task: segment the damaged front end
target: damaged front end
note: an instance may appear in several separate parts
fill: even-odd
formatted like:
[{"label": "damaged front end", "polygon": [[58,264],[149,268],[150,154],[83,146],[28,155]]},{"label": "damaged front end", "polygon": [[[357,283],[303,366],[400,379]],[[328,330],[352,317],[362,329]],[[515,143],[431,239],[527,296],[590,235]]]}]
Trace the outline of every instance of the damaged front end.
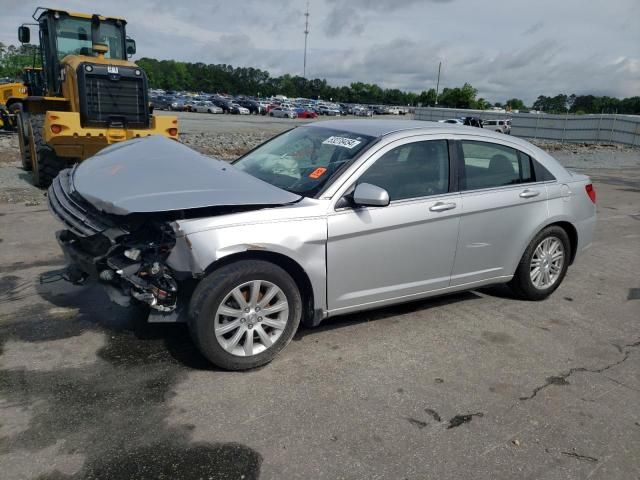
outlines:
[{"label": "damaged front end", "polygon": [[187,273],[177,273],[167,266],[166,261],[176,242],[176,236],[171,222],[164,219],[162,215],[131,215],[120,217],[99,212],[74,191],[71,177],[73,169],[62,171],[54,181],[48,192],[48,201],[51,212],[68,227],[58,232],[56,236],[69,265],[61,275],[64,279],[76,284],[81,284],[94,279],[105,285],[111,299],[121,305],[128,305],[131,297],[146,304],[155,310],[166,313],[175,311],[178,299],[178,278],[191,275]]},{"label": "damaged front end", "polygon": [[70,169],[64,170],[56,177],[48,191],[48,202],[51,211],[66,227],[56,235],[70,266],[58,275],[78,285],[94,278],[104,284],[112,300],[126,306],[132,298],[151,306],[152,321],[181,321],[181,299],[188,300],[190,291],[207,265],[196,265],[190,261],[193,255],[189,241],[179,230],[180,220],[209,217],[290,204],[299,201],[301,197],[260,180],[220,160],[204,156],[177,142],[158,136],[150,136],[113,145]]}]

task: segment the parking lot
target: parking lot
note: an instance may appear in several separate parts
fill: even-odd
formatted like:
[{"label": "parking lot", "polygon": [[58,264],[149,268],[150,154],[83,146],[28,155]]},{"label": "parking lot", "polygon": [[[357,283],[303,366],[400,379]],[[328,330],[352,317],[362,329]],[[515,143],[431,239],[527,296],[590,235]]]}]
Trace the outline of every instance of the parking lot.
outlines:
[{"label": "parking lot", "polygon": [[[560,162],[592,175],[598,196],[598,222],[594,246],[571,268],[565,281],[553,296],[544,302],[517,301],[504,288],[492,288],[331,319],[315,329],[301,329],[281,355],[263,369],[241,373],[215,370],[198,354],[184,325],[147,325],[139,314],[112,305],[100,287],[76,287],[60,282],[39,284],[39,276],[64,264],[53,234],[59,227],[11,157],[16,145],[6,141],[0,154],[0,187],[29,194],[0,195],[0,452],[1,478],[12,479],[228,479],[426,479],[640,479],[640,180],[640,150],[568,148],[557,151]],[[206,152],[216,141],[235,153],[250,148],[257,138],[265,138],[307,120],[180,113],[180,125],[187,143]]]}]

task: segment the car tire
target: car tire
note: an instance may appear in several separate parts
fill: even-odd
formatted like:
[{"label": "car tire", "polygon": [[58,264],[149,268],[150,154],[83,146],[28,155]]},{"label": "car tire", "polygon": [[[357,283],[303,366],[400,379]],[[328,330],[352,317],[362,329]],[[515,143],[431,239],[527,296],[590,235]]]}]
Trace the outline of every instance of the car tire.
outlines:
[{"label": "car tire", "polygon": [[[514,276],[508,284],[516,296],[523,299],[537,301],[545,299],[557,289],[565,277],[571,256],[571,246],[567,232],[559,226],[550,226],[539,232],[533,239],[525,251],[519,263]],[[561,263],[552,260],[561,252]]]},{"label": "car tire", "polygon": [[[280,267],[270,262],[259,260],[243,260],[224,266],[210,274],[201,281],[193,293],[189,308],[189,328],[194,341],[204,356],[215,365],[227,370],[245,370],[259,367],[268,363],[290,342],[300,323],[302,314],[302,300],[298,287],[292,277]],[[274,285],[278,292],[262,306],[263,311],[286,302],[287,310],[260,316],[260,292],[263,300]],[[250,311],[241,317],[228,317],[220,312],[222,308],[231,312],[246,312],[236,299],[234,293],[238,289]],[[256,301],[251,300],[253,289],[256,282],[260,282]],[[237,326],[222,333],[220,329],[232,323]],[[258,352],[247,356],[247,347]],[[272,315],[281,315],[276,320]],[[267,346],[271,338],[272,344]]]}]

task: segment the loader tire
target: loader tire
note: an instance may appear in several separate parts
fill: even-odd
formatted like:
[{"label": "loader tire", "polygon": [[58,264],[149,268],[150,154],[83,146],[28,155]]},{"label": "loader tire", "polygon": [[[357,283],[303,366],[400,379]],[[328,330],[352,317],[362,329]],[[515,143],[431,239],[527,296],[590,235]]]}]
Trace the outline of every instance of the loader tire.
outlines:
[{"label": "loader tire", "polygon": [[28,129],[29,115],[25,112],[16,112],[16,121],[21,163],[24,170],[28,171],[32,171],[32,163],[29,145]]},{"label": "loader tire", "polygon": [[58,174],[66,165],[66,159],[62,157],[58,157],[53,149],[45,143],[43,135],[44,121],[44,114],[31,114],[29,121],[29,133],[30,153],[32,161],[32,172],[34,185],[41,188],[47,188]]}]

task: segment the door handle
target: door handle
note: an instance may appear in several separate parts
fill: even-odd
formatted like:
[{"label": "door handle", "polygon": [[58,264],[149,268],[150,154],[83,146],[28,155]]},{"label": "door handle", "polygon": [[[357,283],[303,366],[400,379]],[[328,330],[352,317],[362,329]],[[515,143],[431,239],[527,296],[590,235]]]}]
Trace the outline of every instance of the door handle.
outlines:
[{"label": "door handle", "polygon": [[438,202],[429,208],[430,211],[435,212],[440,212],[453,209],[456,208],[456,203],[451,202],[447,203],[442,202]]},{"label": "door handle", "polygon": [[522,198],[532,198],[537,196],[541,193],[540,192],[536,190],[531,190],[527,189],[523,191],[518,195]]}]

